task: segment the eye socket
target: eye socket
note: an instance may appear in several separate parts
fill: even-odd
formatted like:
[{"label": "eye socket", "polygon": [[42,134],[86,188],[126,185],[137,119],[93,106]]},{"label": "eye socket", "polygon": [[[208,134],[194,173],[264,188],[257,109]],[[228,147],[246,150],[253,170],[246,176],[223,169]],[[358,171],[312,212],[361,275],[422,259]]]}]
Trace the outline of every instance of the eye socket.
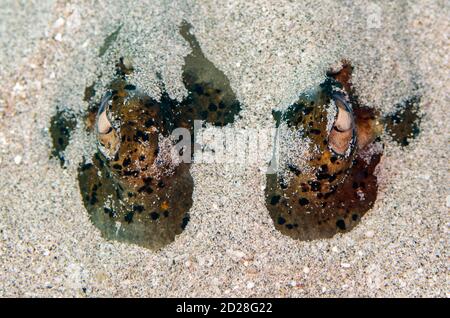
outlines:
[{"label": "eye socket", "polygon": [[117,131],[112,125],[107,115],[111,94],[107,93],[103,98],[101,102],[97,116],[96,128],[100,151],[108,158],[113,158],[117,152],[119,148],[120,144],[120,139]]},{"label": "eye socket", "polygon": [[332,151],[339,155],[345,155],[350,148],[354,145],[355,137],[356,136],[354,118],[350,104],[346,100],[344,95],[340,93],[333,93],[333,99],[335,103],[337,112],[333,126],[329,134],[328,139],[328,145]]}]

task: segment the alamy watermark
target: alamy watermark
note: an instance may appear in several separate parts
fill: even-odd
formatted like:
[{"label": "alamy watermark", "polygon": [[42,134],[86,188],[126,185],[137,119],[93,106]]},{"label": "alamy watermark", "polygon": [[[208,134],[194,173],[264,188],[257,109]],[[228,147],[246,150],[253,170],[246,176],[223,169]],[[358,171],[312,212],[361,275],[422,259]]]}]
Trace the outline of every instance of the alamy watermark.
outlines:
[{"label": "alamy watermark", "polygon": [[239,129],[231,127],[209,127],[205,128],[202,121],[196,120],[194,123],[194,133],[191,137],[191,130],[184,128],[178,128],[174,129],[170,138],[176,142],[172,149],[172,161],[179,162],[201,164],[228,164],[251,165],[262,165],[266,173],[275,173],[278,165],[277,144],[278,134],[276,128],[253,128]]}]

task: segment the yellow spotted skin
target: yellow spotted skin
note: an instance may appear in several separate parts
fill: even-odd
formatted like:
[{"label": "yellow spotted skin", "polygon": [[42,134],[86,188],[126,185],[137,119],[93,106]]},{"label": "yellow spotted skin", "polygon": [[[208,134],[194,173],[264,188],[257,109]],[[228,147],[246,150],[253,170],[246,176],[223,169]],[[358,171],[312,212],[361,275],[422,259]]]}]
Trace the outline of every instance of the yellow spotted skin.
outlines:
[{"label": "yellow spotted skin", "polygon": [[171,99],[163,87],[161,96],[157,99],[150,97],[128,82],[127,76],[132,73],[129,62],[121,58],[116,66],[117,79],[112,82],[98,107],[91,107],[91,114],[87,114],[87,123],[96,134],[99,150],[90,161],[86,160],[79,168],[79,184],[84,204],[93,223],[105,238],[122,242],[131,243],[154,250],[160,249],[172,242],[185,228],[189,221],[189,211],[193,204],[192,197],[194,185],[189,169],[191,162],[182,162],[171,156],[174,149],[181,155],[174,147],[178,140],[172,139],[171,134],[176,128],[187,128],[191,135],[191,148],[193,144],[194,120],[201,120],[217,126],[224,126],[234,121],[240,110],[240,105],[224,74],[213,65],[203,54],[194,36],[189,33],[190,25],[182,24],[181,33],[191,46],[192,52],[185,59],[185,65],[183,71],[183,82],[189,94],[182,102]]},{"label": "yellow spotted skin", "polygon": [[[309,160],[308,165],[310,169],[304,171],[300,168],[292,164],[288,165],[287,169],[296,176],[294,183],[297,183],[298,189],[302,189],[305,197],[312,201],[316,195],[314,192],[328,193],[333,190],[334,186],[342,182],[345,177],[345,173],[351,166],[355,153],[354,148],[355,143],[353,140],[347,155],[340,155],[333,152],[328,145],[327,117],[326,108],[330,102],[331,98],[331,83],[326,83],[313,95],[302,95],[297,102],[290,106],[282,118],[286,121],[291,130],[302,130],[302,135],[310,139],[311,148],[309,153],[313,155]],[[285,181],[280,180],[281,184]]]},{"label": "yellow spotted skin", "polygon": [[[289,178],[285,177],[286,173],[282,174],[267,174],[267,183],[265,192],[266,200],[266,205],[277,229],[282,233],[295,239],[306,240],[329,238],[340,232],[350,231],[360,220],[367,210],[373,206],[377,192],[377,179],[373,172],[381,157],[380,153],[368,154],[369,150],[378,135],[379,130],[374,123],[376,119],[371,110],[359,107],[356,101],[352,100],[352,115],[355,122],[354,139],[350,142],[347,154],[336,154],[329,145],[329,132],[327,128],[327,115],[326,108],[333,98],[335,89],[348,95],[351,101],[351,92],[345,92],[347,82],[338,82],[339,76],[331,76],[313,93],[301,95],[298,101],[289,107],[281,116],[280,120],[285,121],[290,129],[303,131],[303,136],[311,139],[311,145],[317,150],[310,152],[314,154],[307,163],[308,168],[304,171],[300,168],[290,164],[282,168],[287,170]],[[359,149],[358,138],[370,141]]]},{"label": "yellow spotted skin", "polygon": [[94,156],[91,164],[81,165],[79,173],[79,182],[85,205],[90,213],[92,222],[99,227],[105,237],[124,242],[131,242],[151,249],[156,250],[170,243],[183,231],[189,220],[188,212],[192,204],[193,180],[189,172],[189,163],[179,163],[173,169],[165,170],[163,165],[171,165],[171,162],[159,162],[155,168],[155,162],[158,156],[159,146],[158,139],[160,135],[167,136],[169,131],[165,124],[161,108],[162,104],[141,93],[123,81],[116,81],[111,86],[111,103],[109,116],[111,121],[120,123],[120,146],[113,158],[109,159],[99,152]]}]

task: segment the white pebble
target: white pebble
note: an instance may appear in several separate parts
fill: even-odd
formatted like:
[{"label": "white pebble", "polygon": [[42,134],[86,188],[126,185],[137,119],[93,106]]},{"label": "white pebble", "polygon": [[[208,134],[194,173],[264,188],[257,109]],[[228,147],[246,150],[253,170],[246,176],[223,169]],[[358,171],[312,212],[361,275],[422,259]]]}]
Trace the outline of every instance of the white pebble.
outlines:
[{"label": "white pebble", "polygon": [[15,164],[19,165],[22,161],[22,156],[20,155],[18,155],[14,157],[14,160]]},{"label": "white pebble", "polygon": [[57,29],[63,26],[65,22],[64,18],[61,17],[59,18],[54,22],[53,27],[55,29]]},{"label": "white pebble", "polygon": [[256,285],[252,282],[248,282],[247,284],[247,288],[250,289],[251,289]]},{"label": "white pebble", "polygon": [[303,271],[306,275],[307,274],[311,271],[310,270],[309,268],[305,266],[303,269]]},{"label": "white pebble", "polygon": [[234,261],[240,261],[244,256],[245,258],[245,253],[241,252],[243,251],[236,250],[232,250],[230,249],[226,251],[226,254],[231,257]]},{"label": "white pebble", "polygon": [[374,235],[374,231],[370,230],[366,232],[365,235],[367,238],[372,238]]},{"label": "white pebble", "polygon": [[348,263],[341,263],[341,267],[346,268],[350,268],[351,265]]}]

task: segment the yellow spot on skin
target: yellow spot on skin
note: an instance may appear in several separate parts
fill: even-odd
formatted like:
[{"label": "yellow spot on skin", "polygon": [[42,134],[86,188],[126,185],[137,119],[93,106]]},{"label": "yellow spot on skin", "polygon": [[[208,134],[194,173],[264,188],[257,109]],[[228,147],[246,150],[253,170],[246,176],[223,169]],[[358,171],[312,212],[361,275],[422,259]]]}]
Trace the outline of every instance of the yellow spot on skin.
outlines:
[{"label": "yellow spot on skin", "polygon": [[161,209],[164,210],[168,210],[169,208],[169,203],[168,205],[167,201],[163,201],[161,204]]}]

